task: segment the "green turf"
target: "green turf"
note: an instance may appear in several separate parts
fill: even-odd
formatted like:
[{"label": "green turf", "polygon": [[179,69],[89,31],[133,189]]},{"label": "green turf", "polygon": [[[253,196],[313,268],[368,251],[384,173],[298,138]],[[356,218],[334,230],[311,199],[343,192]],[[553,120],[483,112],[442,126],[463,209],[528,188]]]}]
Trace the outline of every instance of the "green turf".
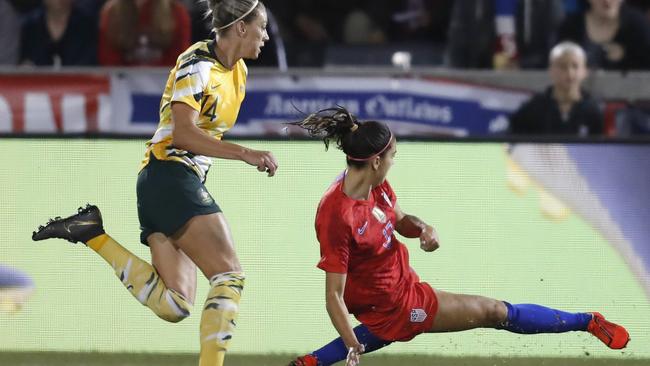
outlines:
[{"label": "green turf", "polygon": [[[398,356],[392,355],[369,355],[362,358],[362,366],[405,366],[416,365],[455,366],[577,366],[581,365],[598,366],[646,366],[650,363],[650,359],[624,359],[596,358],[586,355],[581,357],[563,358],[529,358],[515,357],[509,358],[493,357],[489,358],[465,357],[424,356],[406,355]],[[152,354],[115,354],[93,353],[54,353],[50,352],[24,353],[5,352],[0,354],[0,365],[25,366],[39,366],[43,365],[54,366],[64,365],[69,366],[138,366],[142,365],[155,366],[195,366],[198,362],[196,355],[186,355],[172,354],[168,355]],[[286,365],[292,356],[288,355],[230,355],[226,360],[226,366],[279,366]],[[336,365],[342,366],[343,362]]]},{"label": "green turf", "polygon": [[[533,187],[519,196],[508,188],[505,150],[502,144],[449,144],[399,142],[395,165],[389,176],[403,210],[435,225],[441,237],[441,249],[430,254],[420,251],[416,240],[403,239],[409,247],[411,264],[422,279],[443,290],[489,296],[514,302],[539,303],[569,311],[597,310],[628,327],[633,338],[625,355],[608,349],[587,333],[526,336],[491,330],[419,336],[410,342],[390,345],[381,354],[469,356],[583,357],[586,351],[594,358],[620,357],[650,358],[650,301],[621,255],[590,225],[577,215],[551,222],[540,212],[539,193]],[[57,239],[35,244],[30,238],[32,230],[52,216],[72,214],[80,204],[96,203],[103,211],[107,231],[136,254],[149,259],[148,249],[140,244],[134,184],[145,141],[92,140],[0,139],[4,162],[0,166],[0,262],[21,269],[34,279],[36,291],[20,313],[0,316],[0,351],[199,353],[198,334],[201,305],[207,292],[207,282],[200,276],[194,313],[187,320],[173,325],[160,320],[127,293],[106,263],[90,250]],[[336,335],[324,307],[324,273],[315,267],[320,257],[313,226],[316,205],[324,190],[345,165],[343,155],[335,149],[325,152],[320,142],[240,141],[244,146],[273,151],[281,165],[276,176],[268,179],[247,164],[216,159],[206,185],[228,218],[239,256],[247,276],[237,331],[230,350],[235,354],[305,353],[318,347]]]}]

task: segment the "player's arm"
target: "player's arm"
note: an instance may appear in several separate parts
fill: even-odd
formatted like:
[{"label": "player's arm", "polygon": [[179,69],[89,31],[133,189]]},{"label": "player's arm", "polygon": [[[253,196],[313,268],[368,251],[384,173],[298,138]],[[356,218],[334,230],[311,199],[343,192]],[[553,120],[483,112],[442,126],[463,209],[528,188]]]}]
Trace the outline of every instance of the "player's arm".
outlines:
[{"label": "player's arm", "polygon": [[425,251],[430,252],[436,250],[439,246],[439,239],[437,233],[433,227],[427,224],[417,217],[403,213],[401,209],[397,203],[395,203],[394,210],[396,214],[396,226],[395,230],[401,235],[408,238],[420,238],[420,247]]},{"label": "player's arm", "polygon": [[332,323],[348,349],[353,348],[359,353],[363,353],[363,345],[360,344],[348,320],[349,314],[343,298],[347,274],[326,272],[326,308]]},{"label": "player's arm", "polygon": [[194,124],[199,119],[199,112],[183,102],[174,102],[171,108],[173,127],[172,137],[174,146],[180,149],[190,151],[195,154],[204,155],[218,158],[227,159],[240,160],[257,167],[261,171],[268,171],[269,176],[273,176],[278,166],[278,164],[271,152],[254,150],[233,143],[217,140],[205,133]]}]

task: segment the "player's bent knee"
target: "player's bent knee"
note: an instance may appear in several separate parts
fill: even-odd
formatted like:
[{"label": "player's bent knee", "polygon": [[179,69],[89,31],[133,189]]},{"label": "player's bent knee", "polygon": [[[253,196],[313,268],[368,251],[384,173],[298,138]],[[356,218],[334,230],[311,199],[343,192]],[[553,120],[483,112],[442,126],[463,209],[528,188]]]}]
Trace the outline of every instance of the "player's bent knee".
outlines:
[{"label": "player's bent knee", "polygon": [[486,298],[484,307],[486,323],[491,326],[496,326],[502,324],[506,320],[507,316],[507,309],[504,303],[498,300],[490,299]]},{"label": "player's bent knee", "polygon": [[156,314],[162,319],[168,322],[173,323],[177,323],[185,319],[189,316],[189,312],[185,314],[163,313],[165,312],[161,313]]},{"label": "player's bent knee", "polygon": [[157,308],[152,308],[158,317],[166,321],[174,323],[182,321],[190,315],[193,306],[179,293],[171,289],[169,289],[164,292]]}]

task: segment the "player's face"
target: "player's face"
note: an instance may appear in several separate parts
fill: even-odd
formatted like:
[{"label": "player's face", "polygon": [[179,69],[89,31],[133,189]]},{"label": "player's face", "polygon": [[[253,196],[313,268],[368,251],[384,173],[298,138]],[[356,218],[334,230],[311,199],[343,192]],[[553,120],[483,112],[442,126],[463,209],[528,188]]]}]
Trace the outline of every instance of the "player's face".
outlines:
[{"label": "player's face", "polygon": [[266,10],[262,8],[259,9],[258,15],[254,20],[249,23],[245,24],[246,32],[245,34],[243,50],[244,58],[251,59],[257,59],[265,42],[269,40],[269,37],[266,29],[268,20]]},{"label": "player's face", "polygon": [[377,185],[383,183],[390,169],[393,165],[397,150],[396,147],[396,140],[394,136],[390,143],[390,145],[387,151],[383,156],[379,158],[379,163],[377,171]]},{"label": "player's face", "polygon": [[550,72],[555,87],[566,91],[578,89],[587,75],[587,71],[584,58],[582,55],[575,52],[567,52],[553,60],[552,59]]},{"label": "player's face", "polygon": [[619,13],[623,0],[589,0],[592,10],[598,17],[609,19],[614,19],[618,17]]}]

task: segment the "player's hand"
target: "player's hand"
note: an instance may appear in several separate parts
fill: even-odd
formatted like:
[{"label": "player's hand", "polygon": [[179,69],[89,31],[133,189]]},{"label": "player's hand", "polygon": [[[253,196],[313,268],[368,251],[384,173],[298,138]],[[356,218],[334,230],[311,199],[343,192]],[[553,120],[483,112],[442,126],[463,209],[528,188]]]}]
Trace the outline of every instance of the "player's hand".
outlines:
[{"label": "player's hand", "polygon": [[355,366],[359,365],[360,361],[360,354],[361,354],[365,351],[365,347],[361,343],[356,345],[348,348],[348,354],[346,360],[346,366]]},{"label": "player's hand", "polygon": [[256,166],[258,171],[263,172],[267,172],[269,177],[274,176],[275,172],[278,167],[277,161],[271,152],[254,150],[246,150],[243,160],[247,163],[253,166]]},{"label": "player's hand", "polygon": [[427,225],[425,229],[422,232],[420,236],[420,248],[426,252],[431,252],[439,248],[439,238],[437,233],[433,227]]}]

